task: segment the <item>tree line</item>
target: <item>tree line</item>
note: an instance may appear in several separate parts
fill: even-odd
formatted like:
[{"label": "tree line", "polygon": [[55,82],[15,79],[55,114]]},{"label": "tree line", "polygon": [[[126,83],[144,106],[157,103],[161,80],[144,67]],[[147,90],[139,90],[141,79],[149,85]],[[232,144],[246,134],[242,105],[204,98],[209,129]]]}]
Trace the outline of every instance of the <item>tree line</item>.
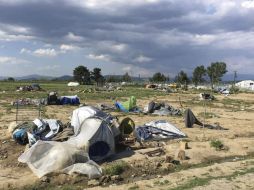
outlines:
[{"label": "tree line", "polygon": [[89,85],[93,83],[94,82],[98,85],[107,82],[131,82],[132,80],[130,75],[129,75],[127,71],[123,76],[119,77],[115,76],[108,76],[106,79],[101,73],[101,69],[99,68],[95,68],[91,71],[86,67],[82,65],[80,65],[73,70],[73,76],[74,80],[84,85]]},{"label": "tree line", "polygon": [[[196,87],[197,85],[207,81],[206,78],[208,78],[210,82],[212,89],[214,88],[214,84],[221,81],[221,80],[223,76],[227,71],[227,67],[226,63],[222,62],[212,62],[211,65],[206,68],[202,65],[201,66],[197,66],[193,71],[192,75],[192,79],[189,78],[187,74],[183,71],[180,71],[175,78],[175,80],[174,81],[182,85],[185,85],[187,88],[187,85],[192,81]],[[164,74],[158,72],[154,74],[150,81],[155,82],[165,82],[169,80]]]},{"label": "tree line", "polygon": [[[206,82],[208,77],[211,84],[211,87],[214,88],[214,84],[220,81],[225,73],[227,72],[227,67],[226,63],[222,62],[213,62],[206,68],[202,65],[196,67],[193,71],[191,80],[188,76],[184,71],[180,71],[175,78],[174,81],[186,87],[192,81],[196,87],[200,83]],[[101,83],[108,82],[131,82],[132,80],[131,76],[126,72],[123,76],[119,77],[115,76],[108,76],[106,80],[101,73],[101,69],[99,68],[94,68],[91,72],[87,67],[80,65],[73,70],[73,74],[74,80],[78,81],[81,84],[92,84],[93,80],[97,85]],[[169,77],[168,77],[163,74],[159,72],[156,72],[150,79],[151,82],[165,82],[169,81]]]}]

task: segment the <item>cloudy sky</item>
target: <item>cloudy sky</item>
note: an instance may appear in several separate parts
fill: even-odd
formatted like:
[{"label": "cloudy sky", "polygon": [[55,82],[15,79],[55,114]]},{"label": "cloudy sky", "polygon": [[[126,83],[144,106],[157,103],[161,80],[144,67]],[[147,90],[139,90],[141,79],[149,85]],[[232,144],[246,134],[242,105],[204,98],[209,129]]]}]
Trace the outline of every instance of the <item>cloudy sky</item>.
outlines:
[{"label": "cloudy sky", "polygon": [[223,61],[227,63],[229,72],[236,70],[242,74],[251,74],[254,70],[254,0],[119,0],[0,0],[0,76],[20,76],[32,74],[37,74],[53,76],[59,76],[72,73],[73,68],[79,65],[83,65],[91,69],[95,67],[101,67],[103,74],[121,74],[128,71],[131,75],[147,76],[159,71],[171,76],[183,70],[189,73],[198,65],[208,65],[212,62]]}]

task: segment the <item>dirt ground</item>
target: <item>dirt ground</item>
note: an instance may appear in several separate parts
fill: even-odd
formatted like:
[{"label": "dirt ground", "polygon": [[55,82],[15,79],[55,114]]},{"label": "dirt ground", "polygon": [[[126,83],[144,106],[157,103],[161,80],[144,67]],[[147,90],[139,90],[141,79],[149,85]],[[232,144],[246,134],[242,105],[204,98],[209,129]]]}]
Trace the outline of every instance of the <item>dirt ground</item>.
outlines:
[{"label": "dirt ground", "polygon": [[[213,124],[218,123],[229,130],[218,130],[204,129],[197,126],[193,128],[185,128],[184,121],[182,116],[161,116],[134,114],[129,115],[116,112],[111,114],[117,115],[120,120],[127,116],[131,117],[137,126],[153,120],[165,119],[176,126],[189,137],[183,140],[187,141],[190,148],[185,150],[188,159],[184,160],[180,160],[180,165],[176,166],[172,164],[165,163],[165,157],[170,156],[177,160],[177,155],[180,145],[180,139],[157,142],[150,142],[145,145],[146,148],[134,150],[128,148],[115,155],[110,161],[125,161],[130,167],[127,171],[120,175],[123,179],[116,182],[110,181],[100,186],[92,187],[88,187],[87,182],[87,178],[74,176],[60,175],[53,177],[48,185],[55,185],[60,188],[66,184],[74,184],[85,189],[89,188],[96,189],[195,189],[254,189],[254,95],[249,93],[243,93],[226,97],[222,95],[215,95],[216,100],[212,102],[207,102],[205,108],[203,102],[198,100],[198,94],[186,94],[172,93],[165,96],[159,96],[151,98],[146,98],[137,101],[137,105],[142,108],[152,100],[160,102],[160,100],[175,107],[183,109],[190,108],[199,119],[203,121],[202,115],[205,111],[210,114],[205,120],[205,123]],[[12,100],[8,98],[0,101],[0,189],[21,189],[25,186],[43,183],[43,187],[47,186],[42,180],[37,178],[26,165],[19,163],[17,159],[21,155],[25,148],[12,140],[8,131],[9,123],[15,120],[15,108],[6,107]],[[77,107],[69,106],[46,106],[46,115],[51,118],[59,119],[63,122],[69,122],[72,111]],[[151,157],[141,154],[147,151],[156,149],[161,146],[165,151],[165,155]],[[210,146],[210,141],[218,138],[224,145],[227,148],[219,151]],[[99,103],[112,103],[109,101],[98,100],[96,101],[86,101],[85,103],[91,105],[96,105]],[[101,164],[102,168],[111,163],[109,161]],[[180,97],[182,107],[180,106],[179,97]]]}]

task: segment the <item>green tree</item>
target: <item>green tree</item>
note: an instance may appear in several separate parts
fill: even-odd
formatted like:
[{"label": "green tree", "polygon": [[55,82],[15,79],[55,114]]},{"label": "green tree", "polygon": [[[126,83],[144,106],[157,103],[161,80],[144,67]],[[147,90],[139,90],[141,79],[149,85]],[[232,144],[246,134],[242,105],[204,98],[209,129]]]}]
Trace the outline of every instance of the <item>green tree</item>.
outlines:
[{"label": "green tree", "polygon": [[168,80],[167,76],[166,78],[165,75],[159,72],[158,72],[156,73],[155,73],[151,79],[150,80],[150,81],[155,82],[164,82]]},{"label": "green tree", "polygon": [[6,80],[8,81],[12,81],[12,82],[16,80],[12,77],[10,77]]},{"label": "green tree", "polygon": [[123,76],[122,79],[122,81],[127,82],[131,82],[132,80],[127,71]]},{"label": "green tree", "polygon": [[184,85],[184,89],[187,90],[189,81],[190,81],[187,75],[184,71],[180,71],[176,77],[176,82],[182,84],[180,85]]},{"label": "green tree", "polygon": [[104,78],[101,74],[101,69],[99,68],[94,68],[92,72],[91,71],[92,78],[96,83],[98,87],[98,84],[103,82],[104,80]]},{"label": "green tree", "polygon": [[205,79],[203,78],[206,74],[206,70],[204,66],[202,64],[201,66],[197,66],[194,70],[193,72],[193,76],[192,80],[196,87],[199,83],[201,83],[205,81]]},{"label": "green tree", "polygon": [[207,68],[207,73],[211,83],[211,87],[213,90],[214,86],[214,83],[216,83],[220,81],[221,81],[222,76],[227,72],[226,65],[226,63],[222,62],[214,62],[208,67]]},{"label": "green tree", "polygon": [[77,67],[73,70],[73,74],[74,80],[78,81],[81,84],[91,84],[91,78],[89,70],[88,71],[87,67],[81,65]]}]

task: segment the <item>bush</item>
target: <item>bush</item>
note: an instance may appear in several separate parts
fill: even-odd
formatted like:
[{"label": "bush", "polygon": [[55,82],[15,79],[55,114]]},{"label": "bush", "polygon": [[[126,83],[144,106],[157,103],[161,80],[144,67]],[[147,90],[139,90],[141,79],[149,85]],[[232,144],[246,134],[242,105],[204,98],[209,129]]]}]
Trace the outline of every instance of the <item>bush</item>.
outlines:
[{"label": "bush", "polygon": [[111,165],[105,167],[104,169],[104,173],[111,176],[118,175],[120,175],[127,167],[128,169],[128,164],[126,162],[120,161],[122,162],[116,162]]},{"label": "bush", "polygon": [[238,87],[234,86],[232,86],[229,91],[234,94],[239,93],[240,89]]},{"label": "bush", "polygon": [[224,147],[223,143],[221,142],[223,141],[217,140],[213,140],[210,142],[210,146],[215,148],[217,150],[222,150]]}]

